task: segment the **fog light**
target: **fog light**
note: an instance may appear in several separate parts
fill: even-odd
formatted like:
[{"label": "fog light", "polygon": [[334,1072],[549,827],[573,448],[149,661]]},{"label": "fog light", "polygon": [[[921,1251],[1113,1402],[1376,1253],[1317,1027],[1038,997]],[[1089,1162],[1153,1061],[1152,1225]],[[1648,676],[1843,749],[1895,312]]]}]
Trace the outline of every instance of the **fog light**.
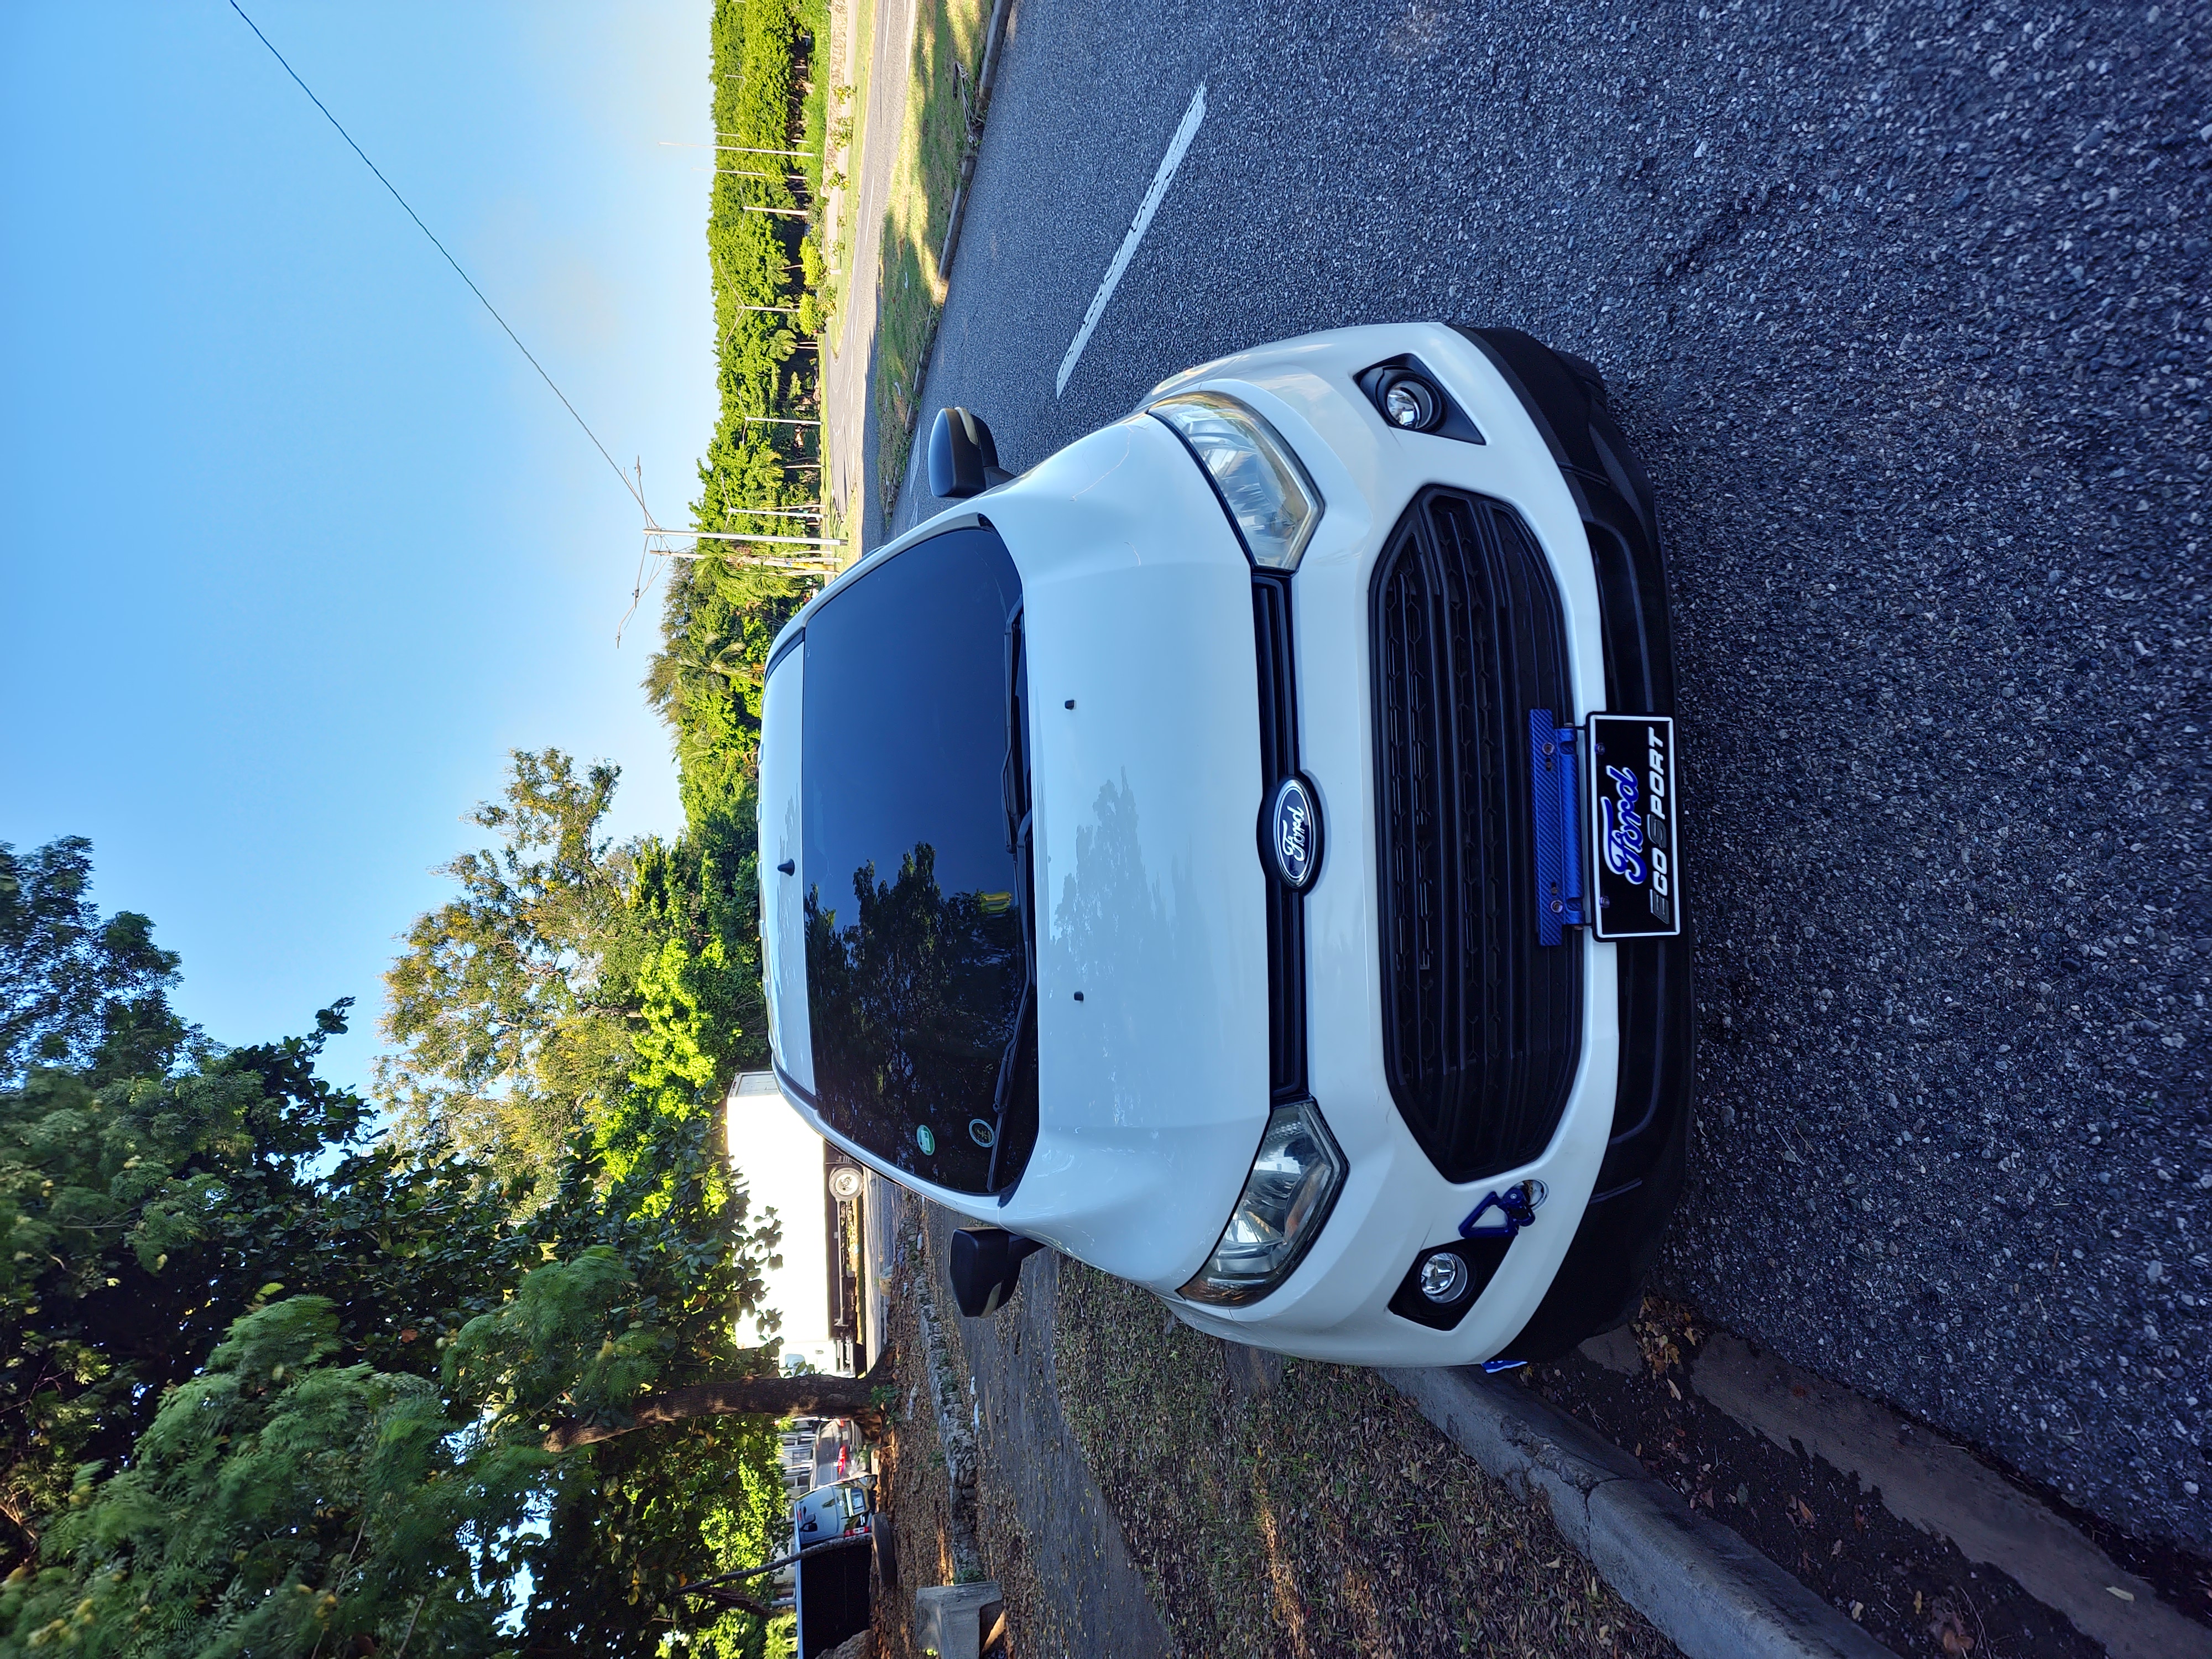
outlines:
[{"label": "fog light", "polygon": [[1435,391],[1424,381],[1407,374],[1391,381],[1383,393],[1383,407],[1386,416],[1396,427],[1410,430],[1426,430],[1437,422],[1441,406]]},{"label": "fog light", "polygon": [[1421,1266],[1419,1282],[1422,1294],[1432,1303],[1448,1304],[1459,1299],[1466,1289],[1470,1275],[1467,1265],[1458,1255],[1449,1251],[1443,1251],[1430,1256]]}]

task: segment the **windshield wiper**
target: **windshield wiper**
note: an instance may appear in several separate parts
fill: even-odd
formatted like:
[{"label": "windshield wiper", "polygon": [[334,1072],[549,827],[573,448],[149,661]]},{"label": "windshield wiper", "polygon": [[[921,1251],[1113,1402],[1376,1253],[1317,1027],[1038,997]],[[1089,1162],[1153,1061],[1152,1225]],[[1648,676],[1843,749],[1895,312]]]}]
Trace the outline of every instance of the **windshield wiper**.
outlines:
[{"label": "windshield wiper", "polygon": [[1006,1202],[1012,1192],[999,1193],[997,1176],[1002,1159],[1006,1126],[1024,1039],[1034,1019],[1036,974],[1034,915],[1033,819],[1023,715],[1026,700],[1023,603],[1018,599],[1006,622],[1005,675],[1006,749],[1001,774],[1002,805],[1006,822],[1008,850],[1016,860],[1016,902],[1020,914],[1024,973],[1012,1030],[1003,1053],[994,1090],[991,1154],[984,1187]]},{"label": "windshield wiper", "polygon": [[1006,751],[1001,771],[1002,805],[1006,817],[1008,853],[1016,853],[1028,808],[1029,793],[1024,735],[1022,729],[1024,668],[1023,604],[1018,599],[1006,623],[1005,677]]},{"label": "windshield wiper", "polygon": [[997,1179],[1004,1145],[1006,1117],[1012,1101],[1022,1044],[1035,1016],[1035,986],[1034,887],[1032,849],[1033,812],[1024,812],[1015,833],[1018,902],[1021,917],[1024,974],[1012,1030],[1002,1055],[994,1090],[991,1155],[986,1175],[985,1190],[998,1194],[1002,1204],[1011,1197],[1011,1188],[1000,1194]]}]

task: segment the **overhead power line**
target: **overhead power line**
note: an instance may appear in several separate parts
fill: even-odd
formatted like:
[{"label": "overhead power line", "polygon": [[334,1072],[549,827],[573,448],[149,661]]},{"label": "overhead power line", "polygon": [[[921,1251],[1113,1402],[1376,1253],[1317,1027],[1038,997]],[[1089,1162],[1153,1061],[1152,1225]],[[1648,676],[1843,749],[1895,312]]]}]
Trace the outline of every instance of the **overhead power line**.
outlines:
[{"label": "overhead power line", "polygon": [[633,485],[582,416],[473,280],[341,124],[238,3],[237,0],[229,3],[271,54],[436,248],[562,403],[651,522],[651,515],[640,489]]}]

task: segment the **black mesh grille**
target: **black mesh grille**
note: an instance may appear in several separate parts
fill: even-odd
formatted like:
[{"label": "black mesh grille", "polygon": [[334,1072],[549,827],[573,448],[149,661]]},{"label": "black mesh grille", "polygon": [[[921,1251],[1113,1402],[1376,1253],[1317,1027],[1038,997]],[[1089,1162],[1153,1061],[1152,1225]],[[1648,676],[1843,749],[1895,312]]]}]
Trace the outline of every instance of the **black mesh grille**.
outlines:
[{"label": "black mesh grille", "polygon": [[[1279,1103],[1302,1097],[1307,1090],[1303,896],[1273,878],[1262,823],[1258,828],[1262,868],[1270,872],[1266,882],[1270,1021],[1271,1098]],[[1262,801],[1268,800],[1277,782],[1297,770],[1297,723],[1289,580],[1273,574],[1255,573],[1253,592],[1256,648]]]},{"label": "black mesh grille", "polygon": [[1440,1172],[1453,1182],[1474,1181],[1523,1163],[1542,1151],[1563,1109],[1579,1048],[1583,952],[1577,935],[1553,948],[1538,945],[1527,711],[1545,707],[1571,719],[1563,622],[1557,591],[1540,550],[1512,508],[1489,499],[1434,488],[1421,495],[1395,527],[1374,576],[1370,599],[1376,730],[1383,1042],[1386,1076],[1401,1113]]}]

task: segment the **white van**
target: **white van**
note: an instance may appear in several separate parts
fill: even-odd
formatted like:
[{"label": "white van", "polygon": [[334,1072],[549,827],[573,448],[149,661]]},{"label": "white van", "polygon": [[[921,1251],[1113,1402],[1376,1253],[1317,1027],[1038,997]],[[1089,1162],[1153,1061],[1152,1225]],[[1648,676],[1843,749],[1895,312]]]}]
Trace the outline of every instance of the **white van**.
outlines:
[{"label": "white van", "polygon": [[1165,381],[1130,416],[1009,478],[982,421],[947,410],[932,434],[931,483],[955,506],[840,575],[784,629],[767,664],[759,772],[762,910],[776,1078],[806,1122],[854,1158],[981,1224],[954,1237],[954,1287],[970,1314],[1002,1301],[1024,1251],[1042,1243],[1153,1289],[1188,1322],[1229,1339],[1316,1358],[1377,1364],[1512,1364],[1557,1353],[1630,1313],[1682,1181],[1692,1026],[1668,603],[1651,492],[1593,367],[1516,331],[1413,324],[1320,333],[1243,353]]},{"label": "white van", "polygon": [[[862,1169],[841,1147],[826,1140],[785,1103],[772,1073],[750,1073],[736,1078],[726,1102],[726,1130],[732,1165],[746,1184],[755,1217],[772,1207],[781,1222],[781,1267],[768,1270],[763,1304],[781,1316],[777,1331],[787,1362],[796,1358],[815,1370],[856,1376],[866,1370],[869,1345],[861,1296]],[[759,1343],[769,1334],[757,1328],[739,1335],[743,1342]]]}]

